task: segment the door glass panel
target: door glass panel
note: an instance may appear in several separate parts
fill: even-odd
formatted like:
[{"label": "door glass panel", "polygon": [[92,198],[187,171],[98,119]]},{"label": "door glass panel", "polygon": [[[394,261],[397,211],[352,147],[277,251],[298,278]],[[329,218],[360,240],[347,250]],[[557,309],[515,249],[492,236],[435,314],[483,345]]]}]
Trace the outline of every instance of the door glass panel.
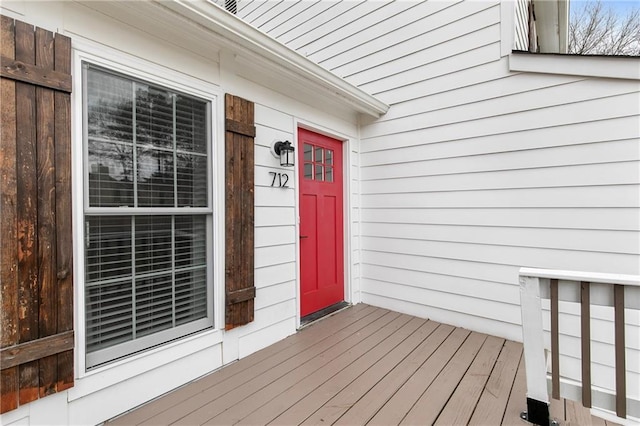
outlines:
[{"label": "door glass panel", "polygon": [[316,147],[315,150],[315,162],[320,163],[324,162],[323,161],[323,148],[319,147]]},{"label": "door glass panel", "polygon": [[326,154],[326,159],[325,163],[328,165],[333,165],[333,151],[331,150],[326,150],[325,156]]},{"label": "door glass panel", "polygon": [[307,161],[313,161],[312,154],[313,147],[310,145],[305,143],[304,146],[304,160]]},{"label": "door glass panel", "polygon": [[304,166],[304,178],[307,179],[313,179],[313,164],[309,163],[305,163]]},{"label": "door glass panel", "polygon": [[323,181],[323,166],[321,165],[316,164],[315,167],[315,180],[318,181]]},{"label": "door glass panel", "polygon": [[325,178],[326,182],[333,182],[333,169],[331,166],[327,166],[325,172]]}]

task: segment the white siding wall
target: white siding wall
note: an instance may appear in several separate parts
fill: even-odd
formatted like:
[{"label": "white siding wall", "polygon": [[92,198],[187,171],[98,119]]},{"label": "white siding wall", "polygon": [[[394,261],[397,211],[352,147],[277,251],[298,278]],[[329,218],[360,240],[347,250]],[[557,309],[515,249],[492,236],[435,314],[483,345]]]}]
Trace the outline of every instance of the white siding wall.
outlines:
[{"label": "white siding wall", "polygon": [[[640,86],[637,81],[509,72],[508,57],[501,57],[501,6],[498,1],[358,2],[293,2],[263,23],[260,18],[276,7],[276,2],[240,1],[240,15],[291,47],[391,105],[390,111],[378,121],[362,124],[360,154],[360,268],[361,301],[517,340],[521,339],[518,281],[518,267],[532,267],[630,274],[640,274]],[[629,394],[638,400],[638,311],[629,312]],[[580,378],[574,350],[566,349],[563,360],[568,378]],[[599,367],[608,363],[599,357],[594,374],[597,385],[609,384],[610,371]],[[563,332],[571,345],[576,332],[573,319]],[[514,27],[526,26],[526,12],[519,11]]]}]

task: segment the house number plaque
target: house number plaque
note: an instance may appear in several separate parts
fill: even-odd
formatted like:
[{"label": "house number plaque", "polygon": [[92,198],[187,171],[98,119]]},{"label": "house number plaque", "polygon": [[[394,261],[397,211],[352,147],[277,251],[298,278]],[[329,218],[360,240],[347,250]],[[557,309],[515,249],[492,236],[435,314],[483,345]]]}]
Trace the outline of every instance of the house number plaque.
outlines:
[{"label": "house number plaque", "polygon": [[273,176],[272,182],[271,183],[271,187],[287,188],[288,186],[289,176],[287,173],[273,172],[269,172],[269,174]]}]

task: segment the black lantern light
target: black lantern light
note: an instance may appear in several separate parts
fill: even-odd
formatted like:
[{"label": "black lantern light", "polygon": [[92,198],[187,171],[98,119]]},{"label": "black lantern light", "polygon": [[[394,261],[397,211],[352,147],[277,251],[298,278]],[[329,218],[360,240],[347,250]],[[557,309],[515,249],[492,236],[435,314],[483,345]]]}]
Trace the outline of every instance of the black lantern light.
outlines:
[{"label": "black lantern light", "polygon": [[294,167],[294,148],[289,141],[279,141],[274,144],[273,150],[275,154],[279,156],[280,160],[280,165],[286,167]]}]

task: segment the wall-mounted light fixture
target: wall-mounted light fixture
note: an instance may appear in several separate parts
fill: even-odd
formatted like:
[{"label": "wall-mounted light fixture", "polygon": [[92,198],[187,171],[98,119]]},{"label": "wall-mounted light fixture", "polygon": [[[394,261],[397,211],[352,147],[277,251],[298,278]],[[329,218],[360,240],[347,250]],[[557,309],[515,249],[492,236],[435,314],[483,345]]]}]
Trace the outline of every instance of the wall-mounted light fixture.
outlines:
[{"label": "wall-mounted light fixture", "polygon": [[294,153],[295,149],[289,141],[276,141],[273,147],[273,152],[280,160],[280,165],[286,167],[293,167],[295,162],[295,158]]}]

